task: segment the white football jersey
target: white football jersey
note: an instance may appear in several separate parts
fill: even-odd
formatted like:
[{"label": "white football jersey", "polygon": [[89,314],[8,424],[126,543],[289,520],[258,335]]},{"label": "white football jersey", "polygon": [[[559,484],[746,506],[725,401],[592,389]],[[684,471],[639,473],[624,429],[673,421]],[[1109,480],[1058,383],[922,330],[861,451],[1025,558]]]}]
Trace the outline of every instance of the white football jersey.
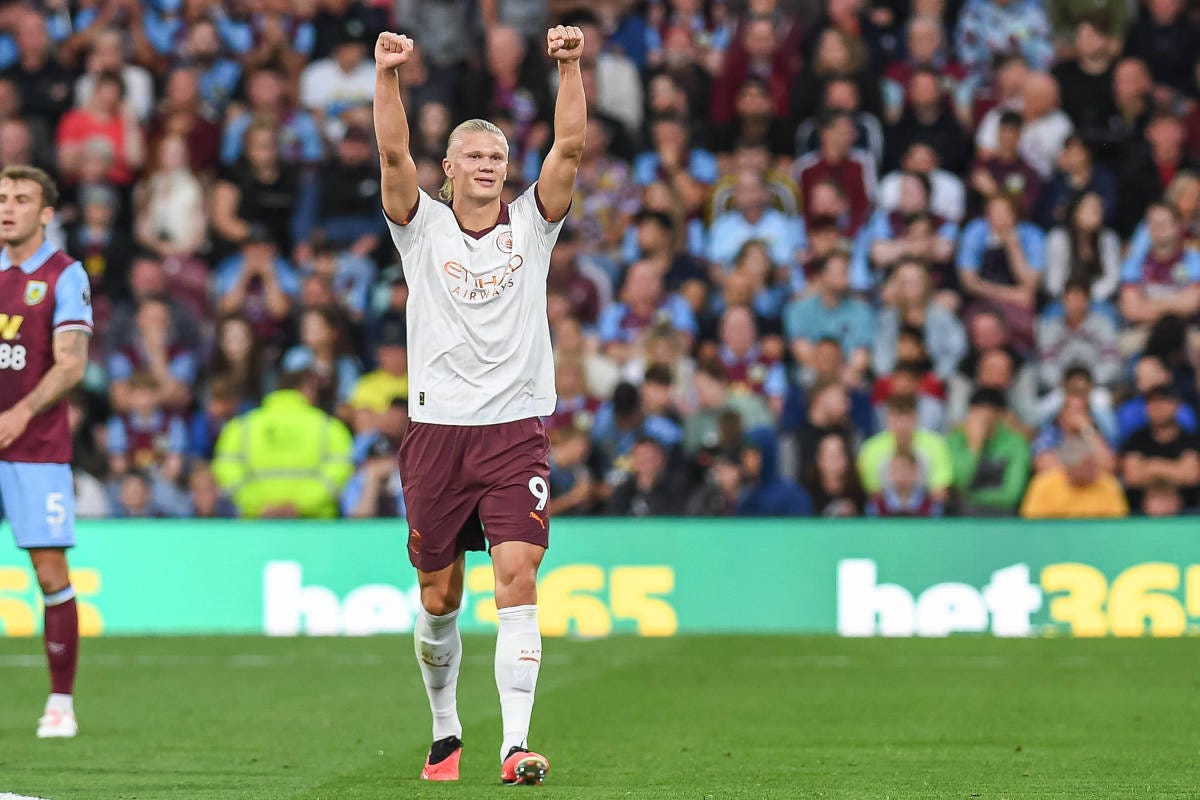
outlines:
[{"label": "white football jersey", "polygon": [[450,207],[421,191],[414,216],[405,226],[388,219],[391,236],[400,255],[410,294],[407,306],[410,418],[418,422],[459,425],[487,425],[552,414],[556,404],[555,376],[546,304],[546,286],[551,252],[563,222],[548,222],[540,212],[533,184],[510,205],[502,205],[497,225],[486,232],[472,233],[461,228]]}]

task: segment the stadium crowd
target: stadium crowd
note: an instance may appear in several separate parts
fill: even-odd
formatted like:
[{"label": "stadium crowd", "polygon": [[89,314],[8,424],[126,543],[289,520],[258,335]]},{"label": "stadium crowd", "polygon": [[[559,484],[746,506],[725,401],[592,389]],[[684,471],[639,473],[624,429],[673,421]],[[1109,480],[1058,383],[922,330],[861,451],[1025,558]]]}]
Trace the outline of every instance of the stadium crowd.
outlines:
[{"label": "stadium crowd", "polygon": [[[400,73],[422,187],[436,195],[448,130],[464,118],[487,117],[510,139],[509,199],[535,178],[548,143],[555,91],[543,37],[554,21],[583,27],[590,124],[574,205],[555,251],[547,291],[560,403],[550,419],[553,515],[1176,515],[1200,508],[1197,368],[1200,357],[1200,10],[1167,0],[965,0],[827,0],[794,4],[784,0],[480,0],[42,0],[0,6],[0,165],[35,164],[54,174],[64,193],[50,237],[83,262],[92,280],[97,333],[85,385],[71,399],[79,516],[390,516],[404,513],[395,452],[408,420],[404,275],[383,223],[371,112],[374,36],[386,28],[413,34],[418,57]],[[316,429],[312,465],[257,463],[244,412]]]}]

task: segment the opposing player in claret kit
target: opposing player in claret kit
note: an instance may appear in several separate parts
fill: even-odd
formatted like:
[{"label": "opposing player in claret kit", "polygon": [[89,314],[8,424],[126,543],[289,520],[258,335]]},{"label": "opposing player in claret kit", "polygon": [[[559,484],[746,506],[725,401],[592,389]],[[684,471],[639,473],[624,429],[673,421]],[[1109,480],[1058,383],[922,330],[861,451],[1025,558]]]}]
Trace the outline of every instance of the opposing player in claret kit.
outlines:
[{"label": "opposing player in claret kit", "polygon": [[444,164],[443,205],[419,189],[398,75],[414,51],[408,36],[383,32],[376,43],[375,123],[381,157],[383,206],[408,282],[409,408],[412,422],[400,446],[399,463],[407,508],[409,558],[418,571],[423,608],[415,624],[416,652],[433,715],[433,742],[421,776],[430,780],[458,780],[462,741],[455,696],[462,649],[456,620],[463,593],[464,551],[491,548],[498,620],[495,671],[502,715],[501,778],[505,784],[541,784],[550,765],[545,757],[528,749],[528,733],[542,654],[536,603],[536,575],[549,540],[549,441],[540,417],[552,414],[557,396],[545,297],[550,255],[571,202],[586,126],[585,98],[579,63],[584,41],[579,28],[557,26],[547,32],[547,54],[557,61],[559,85],[554,118],[554,140],[537,181],[509,205],[501,200],[510,152],[503,132],[492,123],[477,118],[460,124],[450,133]]},{"label": "opposing player in claret kit", "polygon": [[78,614],[65,551],[74,544],[74,489],[71,469],[72,441],[65,395],[83,379],[93,326],[89,279],[82,265],[47,241],[44,227],[52,220],[58,193],[53,180],[40,169],[12,165],[0,171],[0,368],[0,521],[8,517],[18,546],[28,551],[44,598],[44,636],[52,689],[36,734],[41,738],[71,738],[78,732],[72,699],[79,644]]}]

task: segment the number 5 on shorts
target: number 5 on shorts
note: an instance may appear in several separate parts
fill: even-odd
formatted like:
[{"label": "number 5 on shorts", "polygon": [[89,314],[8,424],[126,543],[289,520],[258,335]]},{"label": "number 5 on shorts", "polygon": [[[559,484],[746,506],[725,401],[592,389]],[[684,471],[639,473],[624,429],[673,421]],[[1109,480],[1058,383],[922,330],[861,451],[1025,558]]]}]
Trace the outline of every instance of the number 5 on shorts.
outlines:
[{"label": "number 5 on shorts", "polygon": [[66,509],[64,503],[64,493],[60,492],[51,492],[46,495],[46,520],[48,525],[52,527],[58,527],[64,524],[66,520]]},{"label": "number 5 on shorts", "polygon": [[536,508],[537,511],[542,511],[545,507],[549,498],[549,492],[547,483],[541,476],[533,476],[528,483],[528,487],[531,493],[538,501]]}]

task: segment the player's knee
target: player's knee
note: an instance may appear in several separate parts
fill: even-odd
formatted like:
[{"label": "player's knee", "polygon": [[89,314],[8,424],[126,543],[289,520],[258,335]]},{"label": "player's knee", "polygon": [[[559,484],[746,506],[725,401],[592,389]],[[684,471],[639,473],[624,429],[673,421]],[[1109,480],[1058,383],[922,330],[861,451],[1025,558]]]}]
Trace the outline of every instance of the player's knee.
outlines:
[{"label": "player's knee", "polygon": [[461,603],[461,596],[456,596],[446,587],[429,586],[422,588],[421,597],[422,604],[427,613],[434,616],[442,616],[458,609]]},{"label": "player's knee", "polygon": [[535,603],[536,594],[537,568],[533,563],[529,564],[507,565],[503,568],[496,570],[496,581],[495,594],[498,604],[502,607]]},{"label": "player's knee", "polygon": [[69,576],[65,564],[54,561],[46,560],[34,564],[39,587],[44,595],[53,594],[66,588],[69,583]]}]

